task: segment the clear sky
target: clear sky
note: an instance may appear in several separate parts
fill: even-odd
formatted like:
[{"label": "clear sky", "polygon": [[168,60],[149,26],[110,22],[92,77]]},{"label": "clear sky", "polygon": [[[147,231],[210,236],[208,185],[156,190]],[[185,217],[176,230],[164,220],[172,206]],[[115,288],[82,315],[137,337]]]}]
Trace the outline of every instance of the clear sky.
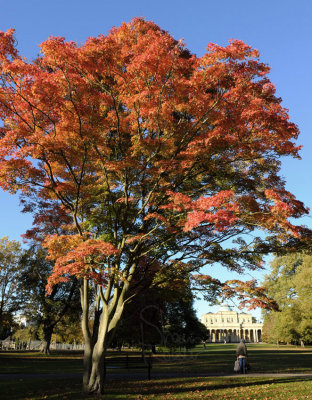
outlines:
[{"label": "clear sky", "polygon": [[[87,37],[105,34],[114,26],[119,26],[123,21],[127,22],[136,16],[142,16],[157,23],[160,27],[168,31],[177,39],[183,38],[191,51],[199,56],[203,54],[209,41],[225,46],[230,38],[241,39],[261,52],[261,60],[271,66],[270,80],[276,85],[277,93],[283,100],[283,105],[290,110],[291,120],[299,126],[301,133],[298,142],[304,146],[301,152],[302,160],[283,159],[282,174],[286,180],[288,189],[308,206],[312,207],[312,190],[310,184],[310,176],[312,164],[312,140],[311,136],[312,120],[311,96],[312,92],[311,66],[312,58],[311,44],[312,38],[312,2],[308,0],[264,0],[260,1],[246,0],[156,0],[120,0],[116,1],[108,0],[55,0],[51,1],[33,0],[0,0],[0,30],[4,31],[10,28],[15,28],[20,53],[28,58],[34,58],[39,52],[38,44],[45,40],[48,36],[63,36],[67,39],[83,43]],[[0,238],[7,235],[12,239],[20,240],[20,236],[32,223],[31,216],[22,214],[20,210],[18,197],[0,191]],[[200,301],[197,305],[199,315],[209,310],[204,304]],[[309,216],[301,222],[311,227],[312,220]]]}]

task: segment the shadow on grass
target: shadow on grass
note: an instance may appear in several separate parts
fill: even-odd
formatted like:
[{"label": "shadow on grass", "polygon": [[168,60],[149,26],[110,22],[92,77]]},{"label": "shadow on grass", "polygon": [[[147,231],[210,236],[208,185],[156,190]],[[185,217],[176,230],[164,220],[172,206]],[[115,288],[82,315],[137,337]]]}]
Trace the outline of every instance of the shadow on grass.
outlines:
[{"label": "shadow on grass", "polygon": [[[236,378],[190,378],[172,379],[165,381],[135,382],[123,382],[123,394],[120,393],[120,381],[112,381],[107,384],[105,391],[106,398],[118,399],[125,398],[124,395],[128,399],[137,399],[139,395],[165,395],[169,393],[173,395],[184,394],[182,393],[213,391],[240,388],[253,388],[259,386],[276,384],[299,383],[311,381],[311,378],[303,377],[271,378],[264,378],[266,379],[261,378],[244,378],[240,380]],[[116,397],[120,394],[122,397]]]},{"label": "shadow on grass", "polygon": [[[169,393],[173,395],[181,395],[194,392],[214,391],[239,388],[254,388],[268,385],[311,382],[311,378],[301,377],[284,377],[274,378],[252,377],[230,378],[196,378],[190,377],[188,378],[162,379],[149,381],[117,380],[108,380],[105,385],[104,396],[99,398],[112,400],[125,399],[132,400],[140,398],[145,399],[152,395],[166,397]],[[81,379],[63,379],[20,379],[4,381],[0,382],[0,386],[1,400],[21,400],[62,399],[66,400],[83,399],[92,399],[93,397],[82,394]]]},{"label": "shadow on grass", "polygon": [[37,355],[35,356],[27,356],[23,355],[19,356],[13,355],[15,356],[5,355],[1,354],[0,359],[0,374],[13,373],[49,373],[66,371],[75,372],[82,372],[83,366],[81,358],[72,358],[42,357]]},{"label": "shadow on grass", "polygon": [[28,378],[24,379],[15,379],[14,381],[11,379],[4,381],[0,381],[0,396],[1,400],[26,400],[55,399],[86,399],[87,397],[82,394],[82,380],[81,379],[41,379]]}]

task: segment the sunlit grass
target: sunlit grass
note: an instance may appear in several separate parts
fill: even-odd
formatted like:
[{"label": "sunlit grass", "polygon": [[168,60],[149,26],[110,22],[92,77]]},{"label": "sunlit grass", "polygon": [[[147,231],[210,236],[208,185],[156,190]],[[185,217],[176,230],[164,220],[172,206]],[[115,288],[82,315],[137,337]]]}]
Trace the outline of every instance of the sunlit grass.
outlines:
[{"label": "sunlit grass", "polygon": [[[310,378],[296,377],[284,378],[248,377],[181,378],[137,381],[114,380],[106,382],[105,393],[100,398],[112,400],[122,399],[137,400],[151,400],[210,399],[239,400],[243,399],[254,400],[294,400],[311,399],[312,383]],[[45,380],[23,379],[15,380],[9,379],[5,381],[0,381],[1,400],[23,400],[64,399],[72,400],[77,399],[91,399],[81,393],[81,383],[79,379],[49,379]]]},{"label": "sunlit grass", "polygon": [[[303,348],[292,346],[255,345],[248,345],[249,358],[252,368],[251,373],[260,373],[273,374],[269,376],[227,376],[233,373],[236,344],[211,344],[205,349],[198,347],[186,353],[167,354],[159,353],[154,356],[151,382],[143,379],[144,375],[131,377],[131,374],[137,374],[138,370],[115,369],[108,371],[109,375],[105,385],[105,395],[101,398],[110,400],[123,399],[143,400],[206,399],[236,400],[241,399],[256,400],[293,400],[312,399],[312,382],[310,377],[274,377],[274,373],[312,373],[312,347]],[[81,389],[82,353],[55,353],[49,356],[31,352],[1,352],[0,357],[0,374],[24,374],[0,379],[0,400],[86,399],[91,397],[83,395]],[[53,378],[43,374],[57,374]],[[225,376],[210,376],[214,374],[224,374]],[[119,352],[112,352],[111,355],[117,356]],[[35,380],[33,374],[40,374]],[[190,376],[183,378],[183,373]]]}]

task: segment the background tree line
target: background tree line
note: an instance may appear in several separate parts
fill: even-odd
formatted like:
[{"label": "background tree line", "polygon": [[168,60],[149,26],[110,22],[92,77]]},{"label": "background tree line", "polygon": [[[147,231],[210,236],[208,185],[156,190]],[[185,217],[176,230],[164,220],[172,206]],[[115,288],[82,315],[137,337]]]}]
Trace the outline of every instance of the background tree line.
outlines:
[{"label": "background tree line", "polygon": [[263,340],[270,342],[280,342],[305,345],[307,343],[312,343],[312,304],[311,300],[312,280],[312,255],[304,253],[296,253],[277,257],[271,262],[271,271],[266,277],[264,284],[268,289],[268,295],[272,297],[277,303],[279,307],[279,311],[267,311],[264,315]]},{"label": "background tree line", "polygon": [[[20,343],[38,339],[42,341],[42,352],[50,353],[51,340],[69,343],[77,342],[84,343],[80,325],[81,313],[79,291],[76,282],[66,282],[55,285],[51,294],[47,295],[46,290],[47,280],[53,267],[53,262],[49,261],[45,250],[38,244],[32,244],[28,249],[23,249],[18,241],[12,241],[5,237],[0,240],[0,258],[1,262],[0,277],[1,290],[0,301],[0,339],[4,339],[11,335],[16,342]],[[180,276],[176,273],[174,285],[167,275],[163,273],[156,276],[157,271],[151,272],[143,281],[139,275],[144,273],[143,269],[137,272],[137,284],[133,287],[131,295],[137,294],[127,305],[124,316],[114,336],[112,347],[132,346],[155,349],[156,344],[175,349],[183,347],[190,348],[207,338],[207,329],[199,322],[193,307],[194,296],[191,290],[191,285],[186,273],[182,270]],[[27,326],[17,322],[14,317],[19,314],[26,318]]]}]

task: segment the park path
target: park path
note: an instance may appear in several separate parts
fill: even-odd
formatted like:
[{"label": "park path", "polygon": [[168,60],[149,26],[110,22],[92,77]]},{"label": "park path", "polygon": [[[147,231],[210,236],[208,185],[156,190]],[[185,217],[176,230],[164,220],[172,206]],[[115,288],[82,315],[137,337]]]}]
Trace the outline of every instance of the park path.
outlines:
[{"label": "park path", "polygon": [[[271,378],[280,377],[299,377],[312,378],[312,373],[251,373],[245,374],[229,373],[231,374],[223,373],[211,373],[207,374],[203,373],[189,373],[185,372],[171,373],[156,372],[152,373],[151,380],[160,379],[179,378],[195,378],[224,377],[228,378],[247,377],[273,377]],[[7,374],[0,374],[0,380],[7,379],[55,379],[82,378],[82,373],[20,373],[14,374],[9,373]],[[107,373],[106,379],[121,380],[119,379],[128,380],[147,380],[147,374],[143,372],[136,372],[134,373]]]}]

